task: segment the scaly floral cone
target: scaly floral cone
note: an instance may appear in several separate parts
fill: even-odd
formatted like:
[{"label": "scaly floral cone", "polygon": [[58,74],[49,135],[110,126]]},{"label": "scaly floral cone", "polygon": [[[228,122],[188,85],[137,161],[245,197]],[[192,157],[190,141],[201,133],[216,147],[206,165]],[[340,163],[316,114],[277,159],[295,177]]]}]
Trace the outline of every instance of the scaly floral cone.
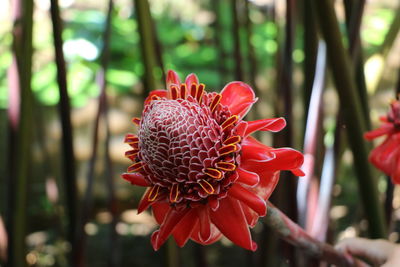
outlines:
[{"label": "scaly floral cone", "polygon": [[220,239],[223,234],[234,243],[248,250],[257,250],[257,245],[251,238],[249,227],[253,227],[260,216],[265,216],[267,211],[266,202],[277,184],[281,170],[289,170],[299,177],[304,175],[300,168],[303,162],[303,154],[291,148],[281,148],[277,149],[264,145],[249,135],[256,131],[278,132],[286,126],[284,118],[267,119],[244,122],[243,118],[257,100],[251,87],[241,82],[232,82],[226,85],[220,93],[213,92],[205,93],[205,85],[200,83],[196,75],[190,74],[182,84],[176,72],[169,71],[167,77],[167,90],[153,90],[145,101],[145,106],[141,118],[134,118],[133,122],[139,127],[138,135],[128,134],[125,140],[132,148],[125,155],[134,162],[122,176],[134,185],[147,187],[138,207],[139,214],[151,206],[156,220],[161,227],[153,233],[151,240],[154,249],[158,250],[171,234],[181,248],[190,239],[201,244],[211,244]]}]

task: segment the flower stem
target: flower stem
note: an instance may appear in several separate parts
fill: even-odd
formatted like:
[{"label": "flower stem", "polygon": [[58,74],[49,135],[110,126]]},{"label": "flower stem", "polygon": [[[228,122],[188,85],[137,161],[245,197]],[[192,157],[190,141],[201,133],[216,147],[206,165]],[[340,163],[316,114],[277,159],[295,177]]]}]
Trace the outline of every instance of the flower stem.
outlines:
[{"label": "flower stem", "polygon": [[283,239],[289,243],[303,250],[311,256],[325,261],[328,263],[334,264],[338,266],[354,266],[353,259],[349,256],[342,254],[334,249],[331,245],[318,241],[310,236],[298,225],[291,220],[283,213],[271,203],[267,201],[268,208],[268,212],[265,218],[266,224],[278,233],[281,237]]}]

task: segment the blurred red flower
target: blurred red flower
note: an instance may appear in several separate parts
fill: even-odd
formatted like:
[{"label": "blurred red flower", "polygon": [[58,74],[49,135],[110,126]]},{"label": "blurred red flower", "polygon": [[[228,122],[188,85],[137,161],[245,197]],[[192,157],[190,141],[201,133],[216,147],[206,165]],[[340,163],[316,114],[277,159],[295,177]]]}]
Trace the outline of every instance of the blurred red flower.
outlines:
[{"label": "blurred red flower", "polygon": [[181,248],[190,239],[202,244],[212,244],[224,235],[234,243],[246,249],[255,251],[257,246],[251,237],[249,228],[255,225],[259,217],[267,214],[266,202],[277,184],[280,170],[289,170],[298,176],[304,175],[300,168],[303,162],[303,154],[290,148],[275,149],[262,144],[249,135],[256,131],[278,132],[287,125],[283,118],[267,119],[252,121],[241,120],[257,100],[251,87],[241,82],[230,82],[219,94],[215,92],[208,93],[204,91],[205,85],[200,83],[196,75],[190,74],[184,83],[180,82],[178,75],[170,70],[167,76],[167,90],[155,90],[147,97],[141,119],[134,117],[133,122],[139,126],[138,135],[128,134],[125,140],[132,148],[125,155],[134,162],[122,176],[134,185],[147,187],[138,207],[139,213],[151,206],[156,220],[161,227],[153,233],[151,240],[154,249],[158,250],[171,234]]},{"label": "blurred red flower", "polygon": [[366,133],[365,133],[364,137],[368,140],[372,140],[376,138],[381,136],[386,135],[385,141],[371,151],[369,159],[373,164],[376,167],[391,177],[392,181],[396,184],[400,184],[400,101],[398,100],[392,102],[388,115],[380,118],[383,123],[379,128]]}]

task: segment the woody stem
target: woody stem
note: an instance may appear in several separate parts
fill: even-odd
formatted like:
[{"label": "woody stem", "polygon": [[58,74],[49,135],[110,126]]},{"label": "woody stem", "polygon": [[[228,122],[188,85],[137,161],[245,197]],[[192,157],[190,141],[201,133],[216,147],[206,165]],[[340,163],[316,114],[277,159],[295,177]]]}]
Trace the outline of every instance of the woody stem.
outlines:
[{"label": "woody stem", "polygon": [[338,266],[356,266],[351,256],[343,254],[334,249],[331,245],[319,241],[313,238],[305,232],[305,230],[295,223],[271,203],[267,201],[268,211],[265,219],[265,223],[279,234],[282,239],[296,247],[301,249],[311,256]]}]

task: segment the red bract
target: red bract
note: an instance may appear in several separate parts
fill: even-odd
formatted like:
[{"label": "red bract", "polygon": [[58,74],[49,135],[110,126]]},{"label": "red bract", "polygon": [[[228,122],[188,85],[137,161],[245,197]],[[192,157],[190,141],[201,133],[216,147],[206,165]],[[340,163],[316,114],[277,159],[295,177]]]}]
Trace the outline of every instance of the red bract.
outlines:
[{"label": "red bract", "polygon": [[240,82],[231,82],[219,93],[214,92],[208,93],[204,91],[206,85],[198,83],[198,78],[193,74],[187,76],[185,83],[181,83],[176,73],[170,70],[167,77],[167,90],[152,91],[146,100],[141,119],[134,117],[133,122],[139,126],[138,136],[127,134],[126,141],[133,149],[125,153],[134,162],[122,177],[135,185],[147,187],[138,207],[139,213],[151,206],[156,220],[161,227],[153,233],[151,241],[156,251],[172,233],[178,245],[182,246],[190,239],[202,244],[210,244],[216,242],[223,235],[239,246],[254,251],[258,246],[252,241],[249,228],[254,226],[260,216],[264,216],[267,211],[266,202],[277,184],[280,170],[289,170],[298,175],[304,175],[300,169],[303,162],[303,154],[290,148],[274,149],[263,144],[248,135],[256,131],[267,131],[276,132],[285,127],[286,121],[282,118],[247,121],[241,120],[257,100],[252,89],[247,84]]},{"label": "red bract", "polygon": [[394,184],[400,184],[400,101],[393,101],[391,104],[391,108],[388,115],[380,118],[383,123],[379,128],[368,132],[364,135],[367,140],[372,140],[383,135],[387,135],[385,141],[371,151],[369,159],[375,166],[386,174],[390,176]]}]

